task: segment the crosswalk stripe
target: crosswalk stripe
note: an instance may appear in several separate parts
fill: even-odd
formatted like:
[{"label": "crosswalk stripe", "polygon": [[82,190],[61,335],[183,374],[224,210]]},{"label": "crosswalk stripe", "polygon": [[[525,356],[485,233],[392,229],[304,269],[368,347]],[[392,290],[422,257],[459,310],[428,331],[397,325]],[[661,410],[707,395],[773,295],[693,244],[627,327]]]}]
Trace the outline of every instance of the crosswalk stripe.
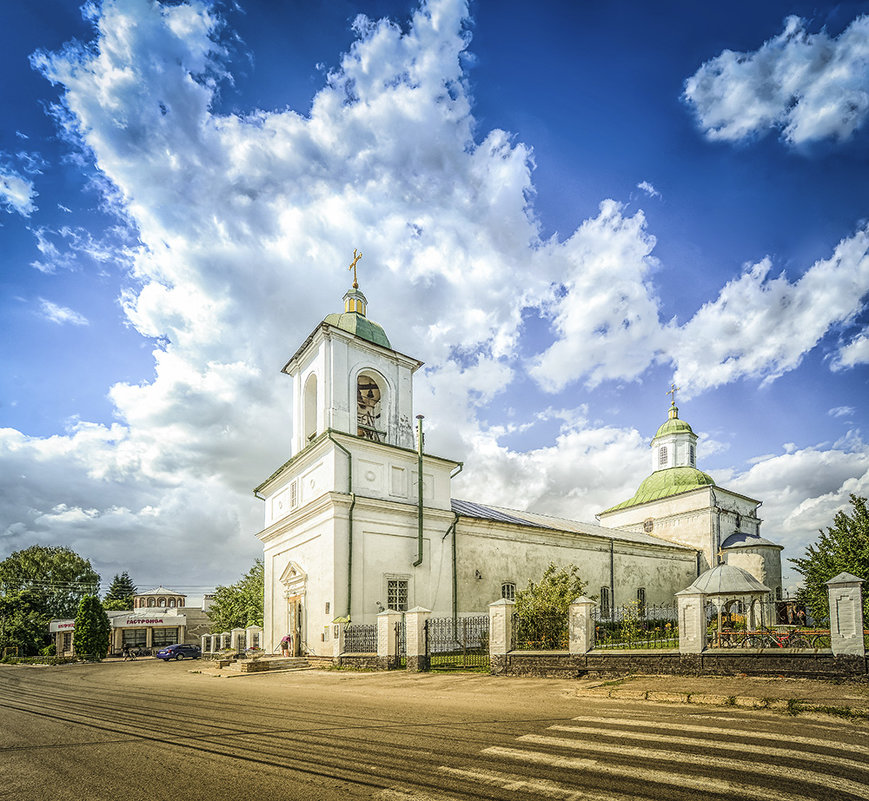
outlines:
[{"label": "crosswalk stripe", "polygon": [[[721,757],[701,755],[663,749],[602,743],[530,734],[519,737],[519,741],[578,750],[638,757],[646,759],[652,758],[721,769]],[[744,761],[738,765],[740,771],[771,775],[786,779],[828,787],[862,797],[866,797],[866,784],[854,782],[827,774],[766,763],[757,765]],[[751,750],[747,747],[745,755],[750,756]]]},{"label": "crosswalk stripe", "polygon": [[478,769],[473,770],[453,768],[442,766],[440,770],[451,775],[473,780],[478,783],[515,791],[533,792],[536,797],[543,797],[568,801],[626,801],[627,795],[574,789],[547,779],[529,778],[502,772]]},{"label": "crosswalk stripe", "polygon": [[835,764],[860,771],[869,771],[869,763],[832,755],[803,752],[798,752],[791,748],[784,748],[752,745],[747,747],[744,743],[722,741],[716,738],[712,743],[707,739],[701,739],[697,737],[681,737],[669,734],[654,735],[649,733],[597,727],[585,727],[561,725],[552,725],[548,730],[579,734],[602,735],[627,739],[634,739],[646,742],[660,741],[669,744],[676,744],[703,747],[710,750],[723,750],[734,751],[743,754],[749,749],[752,754],[758,754],[795,759],[820,759],[829,764]]},{"label": "crosswalk stripe", "polygon": [[775,790],[737,782],[709,777],[696,777],[667,771],[626,766],[616,766],[594,760],[559,756],[548,753],[493,746],[484,750],[482,753],[503,758],[581,771],[586,770],[613,776],[630,777],[640,780],[684,788],[698,789],[705,794],[713,792],[727,793],[756,801],[817,801],[817,796],[798,795],[792,792],[782,793]]},{"label": "crosswalk stripe", "polygon": [[[604,721],[613,725],[641,727],[671,730],[686,732],[712,733],[719,737],[726,735],[771,740],[781,743],[782,737],[780,733],[761,732],[754,730],[740,730],[708,726],[688,725],[651,721],[647,722],[632,718],[605,718],[586,716],[572,717],[572,721],[600,723]],[[789,743],[797,743],[807,745],[811,745],[869,755],[869,747],[853,743],[837,742],[814,738],[791,735],[786,738]]]}]

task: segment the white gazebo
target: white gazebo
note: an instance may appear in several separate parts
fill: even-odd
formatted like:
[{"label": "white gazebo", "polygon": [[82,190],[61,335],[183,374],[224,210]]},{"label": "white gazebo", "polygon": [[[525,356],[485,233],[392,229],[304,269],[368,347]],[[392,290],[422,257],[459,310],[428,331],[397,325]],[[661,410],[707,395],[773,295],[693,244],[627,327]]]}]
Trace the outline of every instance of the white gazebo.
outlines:
[{"label": "white gazebo", "polygon": [[706,648],[706,606],[709,601],[715,606],[717,614],[717,629],[720,638],[723,616],[736,603],[745,611],[747,624],[750,629],[765,625],[764,605],[772,591],[744,569],[732,565],[722,564],[703,573],[686,589],[676,593],[679,610],[680,634],[680,652],[699,653]]}]

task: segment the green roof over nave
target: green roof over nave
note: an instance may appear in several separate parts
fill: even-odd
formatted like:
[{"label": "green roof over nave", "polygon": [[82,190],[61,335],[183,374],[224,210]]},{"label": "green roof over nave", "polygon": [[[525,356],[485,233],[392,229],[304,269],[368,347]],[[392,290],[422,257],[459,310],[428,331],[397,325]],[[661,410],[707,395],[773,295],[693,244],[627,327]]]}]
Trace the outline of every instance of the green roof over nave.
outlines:
[{"label": "green roof over nave", "polygon": [[683,466],[663,469],[654,472],[643,481],[633,497],[606,510],[602,514],[634,506],[672,496],[707,486],[714,486],[714,481],[710,475],[694,467]]}]

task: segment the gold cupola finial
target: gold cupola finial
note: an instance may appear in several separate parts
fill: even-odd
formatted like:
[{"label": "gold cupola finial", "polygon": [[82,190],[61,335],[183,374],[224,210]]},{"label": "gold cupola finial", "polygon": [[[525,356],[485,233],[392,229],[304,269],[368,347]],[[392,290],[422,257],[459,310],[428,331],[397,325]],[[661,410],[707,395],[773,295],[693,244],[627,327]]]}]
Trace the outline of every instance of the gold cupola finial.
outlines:
[{"label": "gold cupola finial", "polygon": [[348,269],[353,271],[354,275],[353,288],[358,290],[357,267],[357,262],[361,259],[363,254],[360,251],[357,255],[357,250],[358,249],[354,248],[354,256],[352,261]]},{"label": "gold cupola finial", "polygon": [[675,395],[679,388],[673,382],[666,394],[671,396],[671,404],[668,415],[669,420],[678,418],[678,409],[675,403]]}]

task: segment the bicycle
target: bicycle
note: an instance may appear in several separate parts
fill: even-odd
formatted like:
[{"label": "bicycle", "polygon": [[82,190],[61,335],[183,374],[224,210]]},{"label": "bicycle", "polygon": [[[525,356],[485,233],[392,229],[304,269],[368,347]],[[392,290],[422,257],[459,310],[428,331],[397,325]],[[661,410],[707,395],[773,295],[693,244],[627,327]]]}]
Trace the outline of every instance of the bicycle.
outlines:
[{"label": "bicycle", "polygon": [[812,647],[809,638],[796,629],[789,629],[782,631],[778,631],[770,629],[762,629],[757,631],[747,633],[744,647],[756,649],[771,648],[808,649]]}]

